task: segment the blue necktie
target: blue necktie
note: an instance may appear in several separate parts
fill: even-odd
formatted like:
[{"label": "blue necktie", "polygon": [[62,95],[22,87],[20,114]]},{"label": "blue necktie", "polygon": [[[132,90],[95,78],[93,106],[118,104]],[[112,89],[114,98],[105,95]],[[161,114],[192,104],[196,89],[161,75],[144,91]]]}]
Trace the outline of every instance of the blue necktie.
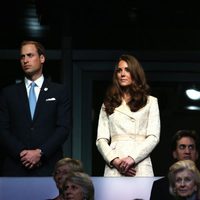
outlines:
[{"label": "blue necktie", "polygon": [[33,119],[35,109],[36,103],[36,97],[34,87],[35,89],[36,84],[37,83],[33,82],[31,83],[31,87],[29,91],[29,103],[32,119]]}]

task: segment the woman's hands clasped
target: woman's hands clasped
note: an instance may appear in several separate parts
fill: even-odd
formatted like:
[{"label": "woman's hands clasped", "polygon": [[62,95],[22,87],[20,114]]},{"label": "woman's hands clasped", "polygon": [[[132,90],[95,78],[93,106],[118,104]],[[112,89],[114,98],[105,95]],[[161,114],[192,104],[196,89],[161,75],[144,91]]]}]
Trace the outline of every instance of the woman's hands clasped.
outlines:
[{"label": "woman's hands clasped", "polygon": [[111,163],[122,175],[127,176],[134,176],[136,175],[136,171],[134,167],[135,162],[134,159],[129,156],[122,158],[115,158]]}]

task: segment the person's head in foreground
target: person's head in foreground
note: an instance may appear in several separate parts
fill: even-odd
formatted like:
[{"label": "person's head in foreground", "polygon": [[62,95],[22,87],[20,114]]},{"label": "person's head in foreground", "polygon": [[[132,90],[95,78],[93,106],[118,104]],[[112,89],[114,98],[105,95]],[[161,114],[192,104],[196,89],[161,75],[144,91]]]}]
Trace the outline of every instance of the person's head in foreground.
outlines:
[{"label": "person's head in foreground", "polygon": [[192,160],[182,160],[175,163],[170,167],[168,175],[170,185],[169,188],[170,193],[175,197],[175,199],[195,200],[199,200],[200,198],[200,173],[195,164]]},{"label": "person's head in foreground", "polygon": [[69,173],[65,178],[63,185],[63,194],[64,200],[94,200],[94,186],[92,181],[89,175],[85,173],[81,172],[71,172],[73,173]]},{"label": "person's head in foreground", "polygon": [[60,193],[61,193],[62,189],[63,181],[66,175],[71,172],[76,171],[74,172],[78,171],[82,172],[84,171],[82,162],[79,160],[74,159],[72,158],[66,157],[62,159],[61,159],[56,163],[55,168],[53,174],[53,176]]}]

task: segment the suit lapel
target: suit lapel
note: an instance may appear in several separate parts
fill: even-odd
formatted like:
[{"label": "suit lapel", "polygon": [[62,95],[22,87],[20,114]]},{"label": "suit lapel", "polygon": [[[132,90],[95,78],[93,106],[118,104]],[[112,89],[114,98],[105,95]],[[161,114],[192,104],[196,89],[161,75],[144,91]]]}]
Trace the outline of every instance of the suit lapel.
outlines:
[{"label": "suit lapel", "polygon": [[47,95],[49,91],[49,82],[45,79],[44,78],[44,82],[43,82],[41,90],[39,94],[37,102],[35,111],[34,118],[35,119],[39,113],[39,110],[41,110],[41,106],[42,107],[44,103],[46,98],[47,98]]},{"label": "suit lapel", "polygon": [[31,120],[31,116],[29,104],[28,99],[26,88],[25,83],[23,82],[21,83],[20,83],[16,86],[18,86],[18,91],[20,99],[19,100],[19,104],[21,104],[20,108],[21,107],[24,107],[25,105],[25,112],[27,116],[28,117],[26,118]]},{"label": "suit lapel", "polygon": [[134,119],[134,115],[133,112],[131,112],[130,108],[127,106],[125,101],[123,100],[122,104],[118,107],[114,109],[116,110],[114,111],[117,111],[126,115],[129,116],[129,117]]}]

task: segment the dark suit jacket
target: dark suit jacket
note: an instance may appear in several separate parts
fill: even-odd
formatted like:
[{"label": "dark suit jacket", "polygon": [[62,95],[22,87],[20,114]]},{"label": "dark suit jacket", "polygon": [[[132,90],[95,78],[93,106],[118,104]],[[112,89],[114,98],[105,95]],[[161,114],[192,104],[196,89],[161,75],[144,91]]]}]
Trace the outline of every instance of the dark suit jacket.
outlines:
[{"label": "dark suit jacket", "polygon": [[157,180],[153,182],[150,198],[150,200],[174,200],[174,198],[169,192],[169,182],[167,177],[163,177],[163,178]]},{"label": "dark suit jacket", "polygon": [[[63,157],[62,146],[69,134],[71,121],[71,108],[66,89],[63,85],[51,82],[45,79],[39,95],[33,120],[31,118],[27,94],[25,84],[21,83],[6,87],[2,90],[0,98],[0,142],[3,148],[6,153],[6,157],[2,167],[2,176],[51,176],[56,162]],[[22,166],[19,155],[22,150],[27,149],[36,149],[38,148],[43,151],[42,166],[31,170]]]}]

